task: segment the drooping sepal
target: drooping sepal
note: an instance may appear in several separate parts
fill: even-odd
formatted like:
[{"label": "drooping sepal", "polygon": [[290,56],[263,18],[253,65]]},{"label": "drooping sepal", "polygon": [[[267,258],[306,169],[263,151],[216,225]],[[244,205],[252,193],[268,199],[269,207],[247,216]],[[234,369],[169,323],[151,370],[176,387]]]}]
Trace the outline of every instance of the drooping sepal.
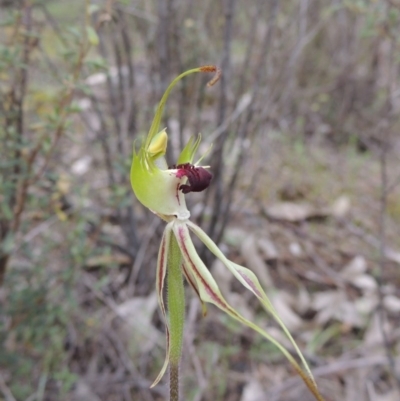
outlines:
[{"label": "drooping sepal", "polygon": [[255,295],[266,309],[278,323],[292,344],[304,366],[305,370],[313,381],[315,382],[310,369],[299,348],[289,331],[286,327],[266,294],[261,286],[257,277],[252,271],[229,260],[225,256],[218,247],[212,240],[200,227],[189,221],[188,225],[190,229],[206,246],[230,271],[241,284]]},{"label": "drooping sepal", "polygon": [[151,388],[158,384],[161,379],[164,375],[167,369],[169,363],[170,357],[170,333],[166,310],[164,302],[163,293],[166,274],[167,271],[168,255],[172,233],[172,223],[169,223],[166,227],[164,231],[159,251],[157,263],[156,278],[156,289],[158,301],[163,317],[165,326],[166,338],[166,355],[164,363],[160,372],[155,380],[151,386]]},{"label": "drooping sepal", "polygon": [[230,305],[228,303],[223,296],[215,280],[197,253],[190,236],[189,230],[186,223],[182,223],[177,220],[173,222],[173,231],[175,235],[182,253],[183,258],[188,269],[192,274],[196,282],[200,297],[204,302],[208,302],[213,304],[235,319],[256,331],[276,345],[294,366],[301,370],[297,363],[287,350],[276,340],[270,335],[258,326],[246,319]]},{"label": "drooping sepal", "polygon": [[190,137],[190,138],[186,145],[179,155],[177,163],[178,165],[188,163],[192,164],[194,159],[194,157],[197,151],[201,141],[201,134],[198,134],[196,140],[194,136]]},{"label": "drooping sepal", "polygon": [[[204,231],[190,221],[183,223],[176,221],[173,226],[174,233],[177,238],[187,269],[191,271],[198,287],[200,297],[203,301],[212,303],[229,315],[243,324],[251,328],[260,334],[276,346],[288,360],[302,379],[317,400],[324,400],[319,392],[314,379],[308,366],[302,354],[297,345],[275,310],[261,286],[256,276],[249,270],[228,260],[223,254],[212,240],[206,235]],[[214,279],[198,255],[195,249],[189,233],[189,228],[193,231],[204,244],[224,263],[240,282],[256,296],[280,325],[294,347],[305,368],[303,369],[284,346],[268,333],[257,325],[243,317],[239,312],[229,305],[222,295]]]}]

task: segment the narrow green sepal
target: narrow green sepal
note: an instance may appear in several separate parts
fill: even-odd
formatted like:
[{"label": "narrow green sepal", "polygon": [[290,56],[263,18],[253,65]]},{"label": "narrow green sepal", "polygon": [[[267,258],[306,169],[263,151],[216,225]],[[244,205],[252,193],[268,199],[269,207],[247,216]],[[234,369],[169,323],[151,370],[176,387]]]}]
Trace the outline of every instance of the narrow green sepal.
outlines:
[{"label": "narrow green sepal", "polygon": [[201,141],[201,135],[202,134],[198,133],[196,140],[194,136],[191,137],[186,145],[180,154],[177,163],[178,165],[188,163],[193,163],[193,160]]}]

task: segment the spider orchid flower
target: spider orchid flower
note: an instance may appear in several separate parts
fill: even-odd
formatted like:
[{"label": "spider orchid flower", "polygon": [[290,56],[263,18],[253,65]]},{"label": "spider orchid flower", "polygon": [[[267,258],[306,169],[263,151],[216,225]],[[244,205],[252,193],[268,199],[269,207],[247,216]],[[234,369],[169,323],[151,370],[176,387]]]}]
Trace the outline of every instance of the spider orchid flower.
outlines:
[{"label": "spider orchid flower", "polygon": [[[182,151],[176,164],[169,168],[165,160],[168,138],[165,128],[159,131],[162,113],[167,99],[174,85],[185,76],[198,72],[216,72],[216,76],[207,85],[212,86],[218,79],[221,72],[214,66],[204,66],[184,72],[174,79],[164,94],[158,107],[148,135],[138,151],[134,150],[130,175],[132,188],[139,201],[154,213],[167,222],[163,235],[158,256],[156,278],[156,288],[159,304],[164,318],[167,348],[165,362],[152,387],[160,381],[169,366],[170,370],[170,401],[179,401],[179,365],[181,359],[185,306],[183,275],[201,302],[204,316],[206,312],[205,302],[213,304],[236,320],[253,329],[274,344],[282,352],[302,378],[307,386],[318,400],[323,400],[318,390],[310,370],[296,343],[278,315],[255,275],[252,271],[227,259],[210,237],[199,227],[189,220],[190,214],[185,202],[185,194],[192,192],[198,192],[207,188],[210,183],[212,176],[208,169],[199,165],[201,159],[193,164],[194,157],[200,143],[201,136],[192,137]],[[264,307],[281,327],[299,358],[300,362],[282,345],[278,341],[259,326],[245,318],[226,301],[213,277],[197,253],[191,238],[192,233],[218,258],[243,286],[255,295]],[[167,306],[164,302],[165,281],[167,281]]]}]

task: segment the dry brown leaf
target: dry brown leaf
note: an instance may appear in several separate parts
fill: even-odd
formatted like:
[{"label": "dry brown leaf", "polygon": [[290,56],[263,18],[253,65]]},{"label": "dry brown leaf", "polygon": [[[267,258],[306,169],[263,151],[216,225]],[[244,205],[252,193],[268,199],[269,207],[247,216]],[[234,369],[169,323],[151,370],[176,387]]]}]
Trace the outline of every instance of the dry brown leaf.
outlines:
[{"label": "dry brown leaf", "polygon": [[84,380],[80,379],[81,380],[78,380],[74,387],[74,390],[72,394],[72,400],[75,401],[101,401],[99,397],[97,396],[89,385]]},{"label": "dry brown leaf", "polygon": [[398,401],[399,399],[399,394],[398,389],[394,389],[384,394],[379,394],[375,388],[375,386],[373,382],[368,380],[367,385],[368,393],[368,397],[370,401]]},{"label": "dry brown leaf", "polygon": [[266,208],[266,212],[267,216],[273,219],[286,221],[293,222],[297,222],[302,221],[308,218],[312,215],[313,211],[313,207],[308,204],[301,204],[290,202],[282,202],[270,206]]},{"label": "dry brown leaf", "polygon": [[390,294],[391,295],[386,295],[383,299],[383,304],[386,310],[391,313],[396,314],[400,313],[400,298]]},{"label": "dry brown leaf", "polygon": [[130,257],[124,254],[106,254],[104,255],[94,256],[87,259],[85,266],[89,268],[92,268],[100,266],[107,266],[115,264],[119,265],[124,264],[128,264],[132,263]]},{"label": "dry brown leaf", "polygon": [[351,282],[354,286],[364,291],[370,292],[375,292],[378,286],[376,280],[370,275],[364,274],[354,278]]},{"label": "dry brown leaf", "polygon": [[229,304],[239,311],[244,317],[250,320],[254,319],[254,313],[252,309],[248,305],[245,298],[241,295],[231,291],[231,285],[234,277],[233,276],[221,261],[217,259],[212,266],[212,272],[214,277],[217,282],[220,289],[222,293],[227,300]]},{"label": "dry brown leaf", "polygon": [[343,218],[350,212],[351,204],[350,198],[346,195],[341,196],[335,200],[331,207],[331,215],[337,218]]},{"label": "dry brown leaf", "polygon": [[294,312],[290,305],[292,302],[290,295],[282,291],[275,293],[272,298],[272,302],[278,314],[290,332],[294,332],[300,328],[303,324],[303,320]]},{"label": "dry brown leaf", "polygon": [[263,255],[266,261],[274,261],[278,259],[279,257],[278,251],[276,247],[273,242],[269,239],[264,237],[257,239],[257,244],[259,249]]},{"label": "dry brown leaf", "polygon": [[140,352],[148,352],[157,344],[162,343],[161,338],[161,333],[152,325],[152,317],[158,305],[155,292],[147,297],[137,297],[126,301],[117,307],[117,314],[123,321],[121,332],[123,338],[129,346],[129,349],[134,355],[137,351],[140,346]]},{"label": "dry brown leaf", "polygon": [[311,302],[311,298],[309,293],[306,289],[305,287],[301,286],[299,289],[299,293],[297,297],[296,301],[293,306],[295,310],[301,314],[303,314],[307,312],[310,308],[312,306]]},{"label": "dry brown leaf", "polygon": [[252,379],[249,383],[245,385],[240,401],[260,401],[265,399],[265,394],[263,389],[258,380]]},{"label": "dry brown leaf", "polygon": [[257,241],[253,235],[248,235],[242,243],[240,250],[242,256],[245,261],[245,266],[254,272],[259,279],[261,283],[264,288],[271,288],[273,285],[273,283],[268,270],[268,267],[261,256],[258,249],[257,245]]},{"label": "dry brown leaf", "polygon": [[365,324],[365,317],[357,309],[355,303],[348,300],[345,292],[341,290],[335,291],[328,291],[316,293],[314,295],[312,305],[314,309],[318,311],[315,317],[315,321],[320,324],[324,324],[333,319],[343,323],[352,327],[363,327]]},{"label": "dry brown leaf", "polygon": [[400,264],[400,252],[392,250],[386,250],[385,254],[387,258],[388,259],[398,264]]},{"label": "dry brown leaf", "polygon": [[[382,331],[383,329],[386,333],[390,333],[393,329],[391,325],[386,316],[379,316],[376,311],[370,320],[369,325],[364,335],[364,340],[363,345],[368,348],[369,355],[372,356],[381,355],[385,355],[384,348],[380,347],[374,351],[373,355],[370,346],[375,346],[382,343]],[[382,329],[382,319],[384,320]]]},{"label": "dry brown leaf", "polygon": [[370,275],[365,273],[367,270],[367,262],[364,257],[359,255],[353,258],[343,269],[340,273],[341,277],[350,283],[363,291],[371,293],[376,291],[377,287],[377,283],[375,279]]},{"label": "dry brown leaf", "polygon": [[76,175],[80,176],[85,174],[89,169],[92,162],[92,157],[88,155],[85,155],[74,162],[71,166],[71,172]]},{"label": "dry brown leaf", "polygon": [[243,316],[247,319],[251,321],[254,321],[254,313],[253,309],[248,306],[248,304],[242,295],[237,293],[231,292],[230,292],[226,294],[226,298],[229,304]]},{"label": "dry brown leaf", "polygon": [[316,218],[327,217],[329,214],[329,212],[315,208],[311,204],[305,203],[284,202],[280,202],[265,208],[265,212],[268,217],[275,220],[281,220],[291,222],[300,222],[312,218]]},{"label": "dry brown leaf", "polygon": [[353,278],[358,276],[366,272],[367,268],[367,264],[366,259],[362,256],[359,255],[355,257],[341,270],[340,275],[345,279],[349,281],[351,281]]},{"label": "dry brown leaf", "polygon": [[379,398],[377,398],[377,400],[382,401],[399,401],[399,391],[398,389],[394,389],[384,394],[379,394]]},{"label": "dry brown leaf", "polygon": [[289,250],[292,255],[296,257],[300,257],[303,255],[303,251],[301,246],[299,243],[295,242],[291,242],[289,245]]},{"label": "dry brown leaf", "polygon": [[359,369],[351,374],[347,374],[343,375],[344,385],[344,390],[345,394],[344,399],[346,401],[366,401],[368,400],[366,392],[365,386],[360,386],[360,384],[365,382],[365,375],[366,377],[365,369]]},{"label": "dry brown leaf", "polygon": [[228,244],[233,246],[237,246],[242,243],[243,240],[247,237],[248,233],[241,228],[237,227],[230,227],[228,226],[225,231],[224,234],[224,241]]},{"label": "dry brown leaf", "polygon": [[66,174],[64,173],[60,174],[60,175],[56,185],[58,190],[62,195],[67,195],[70,191],[71,185],[71,180],[69,176]]},{"label": "dry brown leaf", "polygon": [[231,285],[233,278],[234,277],[221,261],[217,258],[213,263],[211,268],[213,276],[218,284],[219,287],[224,296],[231,291]]},{"label": "dry brown leaf", "polygon": [[378,302],[378,297],[377,293],[368,293],[367,291],[366,295],[355,300],[354,302],[356,309],[360,314],[365,316],[369,315],[376,309]]}]

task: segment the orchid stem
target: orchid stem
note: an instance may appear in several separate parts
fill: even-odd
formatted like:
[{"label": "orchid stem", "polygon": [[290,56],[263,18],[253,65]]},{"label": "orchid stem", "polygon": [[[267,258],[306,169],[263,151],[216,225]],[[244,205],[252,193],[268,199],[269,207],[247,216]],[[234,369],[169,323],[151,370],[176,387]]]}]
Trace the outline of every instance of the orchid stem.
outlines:
[{"label": "orchid stem", "polygon": [[168,295],[167,295],[169,315],[170,335],[170,401],[179,401],[179,367],[182,353],[183,335],[185,312],[185,300],[183,278],[181,269],[182,257],[176,238],[172,235],[170,243],[170,247],[168,257],[167,283],[168,289]]}]

